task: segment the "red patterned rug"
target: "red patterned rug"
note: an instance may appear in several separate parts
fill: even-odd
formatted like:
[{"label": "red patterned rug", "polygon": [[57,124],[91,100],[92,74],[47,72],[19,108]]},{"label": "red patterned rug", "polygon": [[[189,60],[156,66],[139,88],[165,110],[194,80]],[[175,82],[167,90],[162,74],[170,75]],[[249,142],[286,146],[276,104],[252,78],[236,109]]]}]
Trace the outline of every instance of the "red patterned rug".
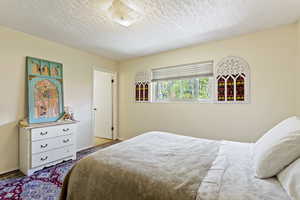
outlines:
[{"label": "red patterned rug", "polygon": [[115,143],[109,143],[103,145],[86,150],[82,151],[77,154],[77,161],[69,161],[35,172],[33,175],[16,178],[7,179],[0,181],[0,200],[54,200],[58,199],[61,189],[64,178],[68,172],[76,162],[82,158],[90,154],[113,144]]}]

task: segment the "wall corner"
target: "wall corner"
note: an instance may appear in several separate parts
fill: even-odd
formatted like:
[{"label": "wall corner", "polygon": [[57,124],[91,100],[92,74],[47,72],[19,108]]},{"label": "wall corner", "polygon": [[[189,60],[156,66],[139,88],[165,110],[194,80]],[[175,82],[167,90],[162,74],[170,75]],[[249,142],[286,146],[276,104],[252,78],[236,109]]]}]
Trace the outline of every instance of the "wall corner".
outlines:
[{"label": "wall corner", "polygon": [[[296,65],[297,69],[296,70],[296,77],[297,83],[295,84],[300,85],[300,78],[299,80],[300,72],[300,18],[296,24],[297,38],[296,36],[297,40],[296,42],[297,44],[297,52],[296,56],[297,60],[296,61]],[[300,89],[299,89],[295,92],[297,92],[296,101],[296,113],[299,117],[300,115]]]}]

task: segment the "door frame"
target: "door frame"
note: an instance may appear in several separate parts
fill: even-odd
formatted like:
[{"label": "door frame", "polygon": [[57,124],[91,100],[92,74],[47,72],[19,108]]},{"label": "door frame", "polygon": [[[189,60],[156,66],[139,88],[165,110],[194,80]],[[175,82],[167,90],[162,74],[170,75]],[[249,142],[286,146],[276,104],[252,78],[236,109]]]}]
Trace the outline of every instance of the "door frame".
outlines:
[{"label": "door frame", "polygon": [[92,139],[93,145],[95,141],[95,121],[94,102],[94,90],[95,84],[94,86],[95,71],[98,71],[112,74],[113,79],[114,81],[112,85],[112,110],[112,122],[114,129],[112,132],[112,138],[113,140],[117,140],[119,138],[118,125],[118,73],[114,71],[109,70],[101,67],[92,67],[92,94],[91,113],[92,122],[91,125],[93,138]]}]

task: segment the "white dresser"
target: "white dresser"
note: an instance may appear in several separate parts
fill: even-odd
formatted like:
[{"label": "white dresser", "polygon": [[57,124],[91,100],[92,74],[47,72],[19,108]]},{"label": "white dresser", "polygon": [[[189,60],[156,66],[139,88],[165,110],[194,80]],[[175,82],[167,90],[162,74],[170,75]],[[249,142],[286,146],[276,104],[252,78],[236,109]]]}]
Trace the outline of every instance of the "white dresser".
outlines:
[{"label": "white dresser", "polygon": [[44,168],[45,167],[51,166],[67,160],[76,159],[76,122],[61,122],[57,123],[38,124],[27,127],[21,127],[19,133],[20,137],[19,146],[19,159],[20,169],[25,175],[30,175],[36,171]]}]

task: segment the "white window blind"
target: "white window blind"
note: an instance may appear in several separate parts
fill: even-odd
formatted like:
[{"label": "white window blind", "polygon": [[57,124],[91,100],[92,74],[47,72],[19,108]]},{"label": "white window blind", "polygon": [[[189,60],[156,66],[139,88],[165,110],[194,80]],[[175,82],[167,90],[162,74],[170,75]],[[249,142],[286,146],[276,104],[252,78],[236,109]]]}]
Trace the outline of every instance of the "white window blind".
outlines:
[{"label": "white window blind", "polygon": [[181,65],[168,67],[152,69],[152,81],[159,81],[164,80],[179,79],[188,78],[209,76],[213,76],[213,61],[209,61],[207,62],[196,63]]}]

